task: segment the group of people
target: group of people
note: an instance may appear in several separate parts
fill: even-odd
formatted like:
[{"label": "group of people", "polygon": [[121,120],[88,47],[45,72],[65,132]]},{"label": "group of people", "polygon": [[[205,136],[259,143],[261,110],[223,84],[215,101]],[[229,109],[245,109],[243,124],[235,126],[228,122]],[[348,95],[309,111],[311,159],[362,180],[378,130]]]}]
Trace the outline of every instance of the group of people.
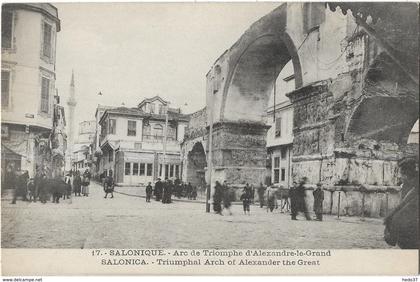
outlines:
[{"label": "group of people", "polygon": [[181,182],[178,178],[173,181],[171,179],[167,179],[163,182],[159,177],[153,188],[150,181],[146,187],[146,202],[150,202],[153,195],[156,201],[162,201],[162,203],[167,204],[172,203],[172,195],[178,198],[185,197],[191,200],[196,200],[197,196],[197,188],[190,183],[191,182],[185,183]]},{"label": "group of people", "polygon": [[[290,208],[292,220],[297,220],[297,216],[299,212],[302,212],[307,220],[311,220],[307,207],[305,198],[306,196],[305,188],[306,180],[305,178],[300,181],[300,183],[294,182],[292,187],[290,189],[286,189],[283,187],[277,188],[270,186],[266,188],[261,183],[257,190],[251,185],[247,183],[242,190],[240,201],[242,201],[243,210],[244,214],[250,214],[250,207],[254,202],[254,197],[255,191],[257,191],[259,204],[262,209],[266,203],[268,211],[272,212],[278,208],[278,199],[284,200],[281,204],[281,210]],[[218,181],[216,181],[213,197],[213,209],[216,214],[223,215],[223,210],[225,210],[231,215],[232,213],[230,208],[232,201],[234,198],[234,191],[228,187],[226,180],[222,184]],[[316,220],[322,221],[324,193],[321,183],[318,183],[316,188],[313,192],[314,200],[313,208],[316,216]]]},{"label": "group of people", "polygon": [[16,204],[17,199],[20,197],[24,201],[36,202],[39,201],[44,204],[52,198],[52,203],[59,203],[59,198],[69,199],[73,191],[75,196],[89,196],[89,188],[91,175],[88,169],[82,174],[78,171],[72,171],[72,170],[63,177],[58,175],[54,177],[47,177],[47,171],[37,168],[34,178],[30,178],[28,171],[18,171],[14,172],[14,176],[11,187],[7,187],[13,189],[13,197],[12,204]]},{"label": "group of people", "polygon": [[[91,174],[89,170],[87,168],[83,174],[81,174],[79,170],[74,171],[70,171],[70,173],[66,175],[66,183],[72,183],[72,189],[74,193],[74,196],[84,196],[88,197],[89,195],[89,187],[91,178]],[[65,199],[65,197],[69,198],[71,193],[71,189],[64,197]]]}]

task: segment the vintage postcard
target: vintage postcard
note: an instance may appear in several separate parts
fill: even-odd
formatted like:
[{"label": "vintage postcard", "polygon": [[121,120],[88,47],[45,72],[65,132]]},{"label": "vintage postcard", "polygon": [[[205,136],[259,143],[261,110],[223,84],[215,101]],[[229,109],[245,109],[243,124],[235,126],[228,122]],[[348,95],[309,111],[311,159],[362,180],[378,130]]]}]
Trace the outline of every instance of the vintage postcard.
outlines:
[{"label": "vintage postcard", "polygon": [[71,2],[67,3],[10,2],[1,4],[1,269],[3,276],[95,275],[417,275],[419,271],[418,255],[419,131],[419,41],[418,2],[315,2],[211,3]]}]

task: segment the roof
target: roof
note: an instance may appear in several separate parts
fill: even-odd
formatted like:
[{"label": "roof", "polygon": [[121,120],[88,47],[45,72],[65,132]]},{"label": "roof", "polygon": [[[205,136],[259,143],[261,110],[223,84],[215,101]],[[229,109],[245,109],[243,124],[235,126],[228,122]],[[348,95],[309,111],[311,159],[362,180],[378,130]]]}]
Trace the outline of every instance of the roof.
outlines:
[{"label": "roof", "polygon": [[[117,107],[114,108],[106,109],[99,123],[101,123],[103,119],[106,115],[112,114],[117,115],[132,116],[142,118],[146,118],[158,120],[165,120],[165,115],[163,114],[153,114],[147,113],[137,108]],[[188,122],[190,118],[189,115],[187,115],[172,111],[169,108],[168,113],[168,120],[183,121]]]},{"label": "roof", "polygon": [[159,96],[157,95],[151,98],[147,98],[142,101],[138,104],[139,109],[143,104],[153,102],[157,100],[159,100],[162,104],[167,105],[169,104],[169,102],[164,100]]}]

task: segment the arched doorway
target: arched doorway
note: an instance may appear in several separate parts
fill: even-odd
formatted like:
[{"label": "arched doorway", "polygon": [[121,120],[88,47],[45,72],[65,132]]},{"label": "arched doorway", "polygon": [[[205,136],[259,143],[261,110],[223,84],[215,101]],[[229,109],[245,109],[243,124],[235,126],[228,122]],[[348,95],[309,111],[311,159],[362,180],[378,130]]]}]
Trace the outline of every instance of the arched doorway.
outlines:
[{"label": "arched doorway", "polygon": [[205,168],[207,165],[205,152],[203,146],[201,142],[196,142],[191,151],[188,152],[187,163],[187,167],[186,182],[190,182],[194,186],[200,187],[204,187],[205,183]]}]

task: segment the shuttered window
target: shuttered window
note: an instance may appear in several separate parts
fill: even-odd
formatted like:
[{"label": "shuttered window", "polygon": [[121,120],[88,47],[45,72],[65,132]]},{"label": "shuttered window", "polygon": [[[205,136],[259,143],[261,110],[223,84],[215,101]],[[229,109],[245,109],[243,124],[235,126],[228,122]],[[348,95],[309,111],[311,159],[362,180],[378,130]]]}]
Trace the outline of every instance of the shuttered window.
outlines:
[{"label": "shuttered window", "polygon": [[10,86],[10,72],[8,71],[2,71],[1,74],[1,100],[2,106],[3,108],[7,108],[9,105]]},{"label": "shuttered window", "polygon": [[49,24],[44,22],[43,27],[43,55],[48,58],[51,58],[52,56],[52,26]]},{"label": "shuttered window", "polygon": [[136,121],[128,120],[128,125],[127,136],[136,136]]},{"label": "shuttered window", "polygon": [[44,77],[42,77],[41,90],[41,112],[48,113],[49,111],[49,100],[50,92],[49,94],[50,88],[50,81],[48,78]]},{"label": "shuttered window", "polygon": [[2,22],[1,26],[2,36],[2,48],[12,48],[12,41],[13,21],[13,14],[11,11],[7,11],[3,10],[2,13]]}]

